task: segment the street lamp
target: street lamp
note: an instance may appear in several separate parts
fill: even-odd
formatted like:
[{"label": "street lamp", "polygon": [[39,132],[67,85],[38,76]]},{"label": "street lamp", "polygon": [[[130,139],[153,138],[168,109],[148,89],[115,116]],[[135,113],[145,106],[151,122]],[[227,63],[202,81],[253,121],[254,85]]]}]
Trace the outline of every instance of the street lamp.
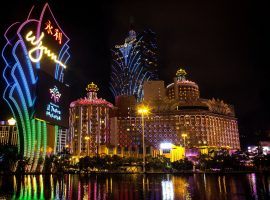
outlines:
[{"label": "street lamp", "polygon": [[183,137],[184,143],[184,149],[185,147],[184,151],[184,155],[186,158],[186,147],[185,140],[187,136],[186,132],[185,134],[184,132],[181,136]]},{"label": "street lamp", "polygon": [[143,105],[139,106],[137,111],[139,111],[137,112],[141,115],[142,131],[142,137],[143,153],[143,173],[145,173],[145,152],[146,154],[145,149],[145,143],[144,128],[144,116],[149,114],[150,110],[149,107],[145,106],[146,105]]},{"label": "street lamp", "polygon": [[85,136],[85,139],[87,143],[87,156],[89,156],[89,143],[90,137],[89,136]]},{"label": "street lamp", "polygon": [[187,136],[186,132],[185,134],[184,132],[181,136],[183,137],[184,143],[184,148],[186,146],[185,143],[185,139]]},{"label": "street lamp", "polygon": [[11,125],[12,126],[16,124],[16,120],[12,117],[13,118],[8,119],[8,125]]}]

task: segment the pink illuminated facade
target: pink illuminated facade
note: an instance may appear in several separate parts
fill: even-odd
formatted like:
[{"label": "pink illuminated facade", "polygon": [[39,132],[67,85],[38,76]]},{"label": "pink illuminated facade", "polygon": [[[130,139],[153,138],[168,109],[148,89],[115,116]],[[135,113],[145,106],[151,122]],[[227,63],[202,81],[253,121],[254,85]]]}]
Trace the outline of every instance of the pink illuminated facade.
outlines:
[{"label": "pink illuminated facade", "polygon": [[79,99],[75,101],[70,104],[70,136],[69,141],[72,152],[74,156],[88,155],[92,155],[99,154],[103,152],[103,147],[110,143],[110,121],[109,114],[111,109],[113,109],[113,105],[105,100],[97,97],[98,86],[92,83],[86,87],[87,93],[87,97]]}]

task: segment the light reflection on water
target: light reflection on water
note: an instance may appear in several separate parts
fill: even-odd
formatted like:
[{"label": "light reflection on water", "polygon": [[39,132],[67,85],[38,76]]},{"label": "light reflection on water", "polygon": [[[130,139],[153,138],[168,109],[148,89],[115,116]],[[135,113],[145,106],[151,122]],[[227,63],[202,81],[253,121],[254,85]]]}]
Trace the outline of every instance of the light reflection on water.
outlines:
[{"label": "light reflection on water", "polygon": [[220,200],[241,199],[270,199],[270,177],[265,175],[257,174],[233,174],[227,175],[201,174],[180,175],[160,174],[145,175],[133,174],[95,175],[87,175],[83,176],[66,174],[61,176],[51,175],[4,176],[0,176],[0,199],[59,199],[104,200],[111,199],[124,200],[147,199],[151,200],[158,199],[170,200],[207,199]]}]

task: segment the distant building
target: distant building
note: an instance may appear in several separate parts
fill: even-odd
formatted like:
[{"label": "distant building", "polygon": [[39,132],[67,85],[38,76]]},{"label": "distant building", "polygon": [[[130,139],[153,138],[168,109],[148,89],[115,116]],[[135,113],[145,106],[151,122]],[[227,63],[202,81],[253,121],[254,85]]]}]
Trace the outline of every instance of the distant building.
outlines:
[{"label": "distant building", "polygon": [[[18,134],[17,130],[16,121],[13,118],[7,121],[0,121],[0,145],[5,145],[18,146]],[[51,152],[49,153],[54,153],[61,152],[66,145],[67,143],[67,129],[59,129],[58,132],[57,140],[56,151],[51,150]],[[12,121],[14,120],[14,124]]]},{"label": "distant building", "polygon": [[117,116],[125,116],[127,117],[131,115],[132,110],[134,110],[136,105],[136,99],[134,95],[118,95],[120,96],[116,96],[115,101],[115,105],[117,108]]},{"label": "distant building", "polygon": [[3,146],[5,145],[10,146],[17,146],[18,144],[18,138],[17,127],[15,123],[10,123],[7,121],[0,121],[0,145]]},{"label": "distant building", "polygon": [[98,86],[92,83],[86,87],[87,93],[87,97],[83,98],[73,101],[70,105],[70,122],[69,135],[70,144],[68,144],[71,150],[71,153],[75,156],[95,155],[98,154],[106,153],[106,147],[110,142],[110,112],[114,107],[111,103],[103,99],[97,97]]},{"label": "distant building", "polygon": [[128,36],[125,40],[124,45],[116,45],[112,50],[112,64],[111,83],[110,81],[111,88],[110,88],[114,96],[115,97],[121,95],[136,96],[137,100],[141,100],[143,96],[143,85],[144,81],[157,79],[157,58],[156,54],[157,48],[156,34],[148,29],[141,33],[142,34],[137,34],[134,30],[130,30]]},{"label": "distant building", "polygon": [[145,81],[143,85],[143,89],[144,95],[143,99],[144,101],[148,101],[161,100],[165,98],[165,90],[164,81],[157,80],[155,81]]},{"label": "distant building", "polygon": [[57,142],[56,151],[58,152],[62,152],[65,148],[69,147],[67,146],[68,134],[68,129],[59,129],[58,134]]},{"label": "distant building", "polygon": [[259,145],[258,146],[252,145],[254,146],[248,146],[248,149],[247,149],[249,153],[258,154],[269,155],[270,153],[270,141],[259,141]]},{"label": "distant building", "polygon": [[[238,126],[233,107],[230,105],[225,103],[221,100],[211,99],[204,99],[200,98],[200,93],[198,85],[194,82],[187,80],[185,71],[181,69],[177,71],[174,83],[168,85],[166,89],[167,98],[159,99],[144,101],[144,104],[149,105],[152,109],[151,114],[145,118],[145,130],[146,146],[150,147],[154,149],[159,149],[161,143],[168,142],[176,145],[180,145],[188,147],[196,147],[203,148],[203,147],[236,149],[240,149]],[[141,117],[137,114],[135,109],[132,110],[130,116],[118,116],[119,145],[128,151],[141,148],[142,144],[142,134]],[[154,91],[157,86],[152,84],[153,88],[149,87],[146,92]]]}]

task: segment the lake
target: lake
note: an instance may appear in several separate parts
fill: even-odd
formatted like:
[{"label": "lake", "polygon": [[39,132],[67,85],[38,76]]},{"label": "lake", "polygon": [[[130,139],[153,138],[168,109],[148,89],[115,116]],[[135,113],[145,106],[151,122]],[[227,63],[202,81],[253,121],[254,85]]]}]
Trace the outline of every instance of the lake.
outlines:
[{"label": "lake", "polygon": [[212,174],[182,174],[178,175],[168,174],[106,174],[84,175],[73,174],[55,175],[28,175],[20,176],[8,175],[0,176],[0,200],[5,199],[78,199],[105,200],[109,199],[124,200],[146,199],[153,200],[157,199],[171,200],[192,199],[196,200],[200,199],[223,200],[266,199],[270,199],[270,175],[250,173],[252,174],[228,174],[224,175]]}]

